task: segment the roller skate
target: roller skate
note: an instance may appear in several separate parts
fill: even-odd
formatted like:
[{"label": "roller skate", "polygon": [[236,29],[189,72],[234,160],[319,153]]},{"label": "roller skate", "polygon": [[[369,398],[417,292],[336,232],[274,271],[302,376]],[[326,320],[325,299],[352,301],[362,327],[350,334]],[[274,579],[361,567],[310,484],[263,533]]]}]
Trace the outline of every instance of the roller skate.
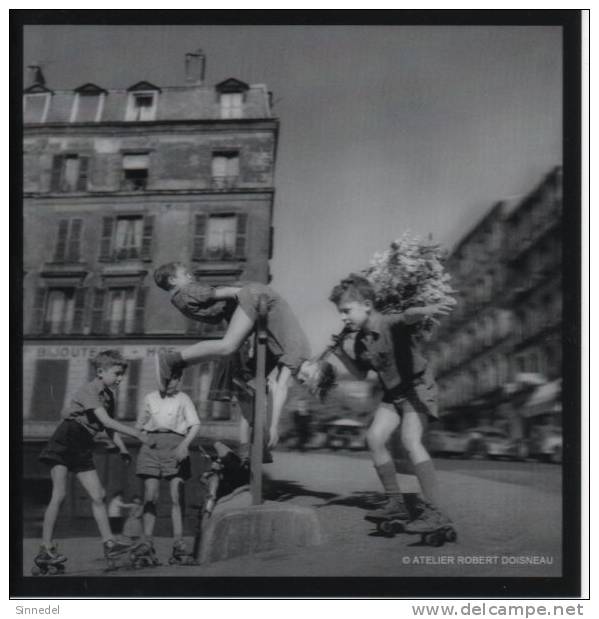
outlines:
[{"label": "roller skate", "polygon": [[160,565],[160,562],[157,556],[151,539],[145,539],[138,544],[131,550],[130,557],[132,569],[140,569],[146,567],[152,567]]},{"label": "roller skate", "polygon": [[67,557],[59,553],[56,544],[53,544],[49,546],[41,545],[38,553],[34,559],[35,564],[31,571],[32,576],[47,575],[62,575],[65,571],[65,564]]},{"label": "roller skate", "polygon": [[111,539],[103,542],[104,556],[107,562],[107,567],[105,571],[112,571],[124,566],[120,561],[122,558],[128,558],[133,548],[132,544],[128,544],[121,541]]},{"label": "roller skate", "polygon": [[364,517],[366,520],[375,524],[378,533],[387,537],[393,537],[398,533],[403,532],[406,524],[411,518],[402,499],[401,496],[391,495],[384,507],[370,512]]},{"label": "roller skate", "polygon": [[185,544],[183,540],[181,539],[175,541],[173,547],[171,556],[169,559],[169,565],[194,565],[198,563],[193,556],[193,555],[188,552]]},{"label": "roller skate", "polygon": [[421,538],[421,543],[431,546],[436,547],[442,546],[445,542],[455,542],[457,539],[457,533],[450,519],[431,504],[425,504],[425,508],[419,517],[406,524],[405,528],[405,532],[411,534],[420,534]]}]

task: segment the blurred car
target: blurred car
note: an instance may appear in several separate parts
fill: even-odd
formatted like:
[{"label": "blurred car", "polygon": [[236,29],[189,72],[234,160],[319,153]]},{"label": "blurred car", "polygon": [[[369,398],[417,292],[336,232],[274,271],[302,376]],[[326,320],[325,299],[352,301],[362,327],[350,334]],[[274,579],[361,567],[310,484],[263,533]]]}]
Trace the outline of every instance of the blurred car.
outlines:
[{"label": "blurred car", "polygon": [[532,457],[555,463],[562,463],[562,455],[563,443],[562,430],[559,426],[549,425],[545,426],[538,426],[531,430],[531,436],[529,440],[529,455]]},{"label": "blurred car", "polygon": [[444,430],[430,430],[427,435],[426,440],[426,445],[428,450],[431,455],[440,457],[459,456],[464,456],[467,451],[469,438],[467,434],[463,432],[459,432]]},{"label": "blurred car", "polygon": [[502,458],[516,460],[524,460],[528,455],[528,448],[524,440],[511,438],[508,433],[500,428],[493,426],[479,426],[469,431],[470,439],[468,443],[468,448],[467,455],[470,457],[484,457],[492,459],[497,459]]},{"label": "blurred car", "polygon": [[329,422],[326,426],[326,446],[334,450],[341,449],[348,449],[359,450],[366,449],[366,426],[360,422],[349,418],[343,418]]}]

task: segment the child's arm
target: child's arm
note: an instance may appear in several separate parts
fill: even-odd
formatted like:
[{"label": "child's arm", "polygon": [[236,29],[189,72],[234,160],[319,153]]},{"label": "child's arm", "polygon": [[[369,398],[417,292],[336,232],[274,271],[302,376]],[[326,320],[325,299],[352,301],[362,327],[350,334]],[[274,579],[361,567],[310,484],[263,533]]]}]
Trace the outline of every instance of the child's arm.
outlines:
[{"label": "child's arm", "polygon": [[269,432],[269,436],[268,447],[275,447],[279,440],[278,429],[279,422],[283,407],[287,398],[289,378],[291,374],[290,370],[287,366],[283,366],[277,373],[275,369],[275,376],[269,382],[271,387],[272,397],[272,417]]},{"label": "child's arm", "polygon": [[400,313],[392,314],[397,322],[402,322],[409,325],[417,323],[426,318],[437,316],[446,315],[453,309],[451,304],[442,303],[440,304],[433,304],[426,306],[409,308]]},{"label": "child's arm", "polygon": [[113,432],[112,436],[112,440],[119,450],[119,454],[123,461],[128,465],[131,461],[131,457],[121,435],[117,432]]},{"label": "child's arm", "polygon": [[104,427],[136,438],[143,443],[149,444],[151,442],[146,435],[140,431],[117,421],[111,418],[103,407],[94,408],[94,413],[98,420],[102,423]]}]

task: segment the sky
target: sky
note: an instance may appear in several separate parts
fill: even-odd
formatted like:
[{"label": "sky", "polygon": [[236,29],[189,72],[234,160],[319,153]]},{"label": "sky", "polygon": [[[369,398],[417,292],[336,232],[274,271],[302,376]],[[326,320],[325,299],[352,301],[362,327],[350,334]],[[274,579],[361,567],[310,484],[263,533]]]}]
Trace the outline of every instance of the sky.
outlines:
[{"label": "sky", "polygon": [[24,34],[24,64],[43,62],[48,87],[68,90],[89,81],[106,88],[125,88],[142,79],[166,87],[184,83],[184,54],[201,47],[207,55],[206,84],[215,84],[231,76],[252,84],[263,83],[274,93],[275,113],[281,124],[275,174],[273,286],[292,304],[317,354],[341,325],[333,305],[327,299],[332,286],[350,272],[367,267],[371,256],[405,232],[434,239],[449,250],[498,200],[528,193],[562,157],[562,115],[561,30],[554,27],[480,26],[28,26]]}]

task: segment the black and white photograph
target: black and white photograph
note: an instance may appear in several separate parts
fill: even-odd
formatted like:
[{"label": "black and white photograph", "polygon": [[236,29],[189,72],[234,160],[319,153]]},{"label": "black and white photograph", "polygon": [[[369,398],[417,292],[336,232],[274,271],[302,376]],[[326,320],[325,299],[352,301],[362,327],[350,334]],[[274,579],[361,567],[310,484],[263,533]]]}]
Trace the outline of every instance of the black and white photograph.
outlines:
[{"label": "black and white photograph", "polygon": [[18,384],[12,421],[11,513],[14,536],[10,594],[34,597],[291,597],[580,596],[581,577],[580,224],[580,79],[581,11],[385,11],[360,17],[347,11],[267,21],[269,11],[229,12],[147,12],[130,20],[119,11],[14,11],[12,24],[14,124],[13,149],[20,151],[12,211],[19,239]]}]

